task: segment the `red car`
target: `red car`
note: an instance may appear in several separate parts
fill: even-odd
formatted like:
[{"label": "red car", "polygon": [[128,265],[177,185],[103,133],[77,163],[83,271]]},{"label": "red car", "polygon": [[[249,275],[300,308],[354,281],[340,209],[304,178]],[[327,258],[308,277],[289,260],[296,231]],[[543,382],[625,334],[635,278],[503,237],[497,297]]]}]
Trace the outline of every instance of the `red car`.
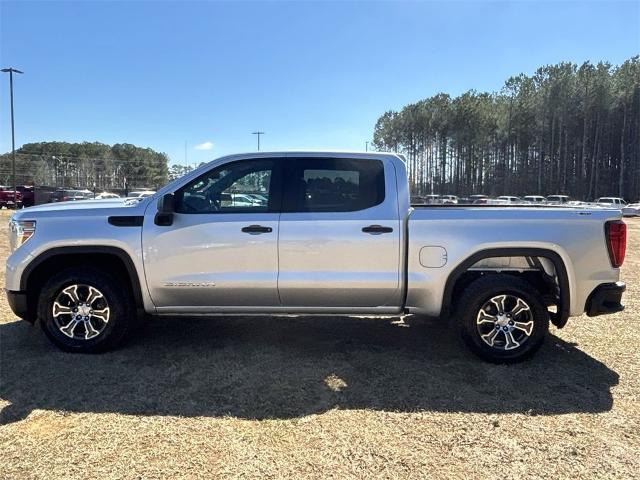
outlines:
[{"label": "red car", "polygon": [[22,206],[26,208],[35,205],[35,196],[34,187],[25,185],[23,186],[16,186],[18,193],[22,195]]},{"label": "red car", "polygon": [[20,191],[15,192],[15,198],[14,195],[14,191],[13,187],[5,186],[0,186],[0,208],[4,207],[13,209],[22,207],[22,195]]}]

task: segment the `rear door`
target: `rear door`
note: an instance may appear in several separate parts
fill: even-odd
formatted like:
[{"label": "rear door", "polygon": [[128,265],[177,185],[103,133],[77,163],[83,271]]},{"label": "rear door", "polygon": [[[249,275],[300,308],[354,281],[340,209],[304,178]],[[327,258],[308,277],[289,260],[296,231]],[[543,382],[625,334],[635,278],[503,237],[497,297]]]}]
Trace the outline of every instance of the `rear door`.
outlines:
[{"label": "rear door", "polygon": [[280,218],[278,291],[282,305],[286,307],[318,307],[341,310],[352,308],[358,309],[400,306],[400,227],[394,168],[391,162],[377,159],[329,158],[304,157],[287,159],[284,178],[283,211]]}]

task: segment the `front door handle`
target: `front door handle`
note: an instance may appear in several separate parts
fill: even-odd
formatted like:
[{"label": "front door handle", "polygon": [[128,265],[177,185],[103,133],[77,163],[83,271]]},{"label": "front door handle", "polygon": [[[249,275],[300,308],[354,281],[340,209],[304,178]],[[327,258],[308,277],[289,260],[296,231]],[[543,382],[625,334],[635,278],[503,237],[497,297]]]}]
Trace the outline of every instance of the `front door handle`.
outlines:
[{"label": "front door handle", "polygon": [[393,228],[379,225],[372,225],[362,228],[363,233],[368,233],[374,235],[393,232]]},{"label": "front door handle", "polygon": [[272,228],[259,225],[249,225],[251,226],[243,227],[241,230],[242,232],[252,234],[254,235],[259,234],[266,233],[270,233],[272,232]]}]

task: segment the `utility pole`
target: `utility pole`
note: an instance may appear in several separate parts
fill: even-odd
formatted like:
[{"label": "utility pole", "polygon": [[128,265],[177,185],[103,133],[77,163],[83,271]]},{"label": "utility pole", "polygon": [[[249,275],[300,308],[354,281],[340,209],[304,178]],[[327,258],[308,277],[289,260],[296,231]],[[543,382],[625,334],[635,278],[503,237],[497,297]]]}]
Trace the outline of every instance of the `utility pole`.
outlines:
[{"label": "utility pole", "polygon": [[260,136],[265,134],[265,132],[257,131],[253,132],[252,133],[252,134],[257,135],[257,150],[260,151]]},{"label": "utility pole", "polygon": [[11,121],[12,145],[12,175],[14,191],[14,204],[17,209],[17,195],[16,172],[15,145],[14,111],[13,92],[13,73],[23,74],[23,72],[11,67],[2,69],[1,72],[5,73],[9,73],[10,81],[10,99]]}]

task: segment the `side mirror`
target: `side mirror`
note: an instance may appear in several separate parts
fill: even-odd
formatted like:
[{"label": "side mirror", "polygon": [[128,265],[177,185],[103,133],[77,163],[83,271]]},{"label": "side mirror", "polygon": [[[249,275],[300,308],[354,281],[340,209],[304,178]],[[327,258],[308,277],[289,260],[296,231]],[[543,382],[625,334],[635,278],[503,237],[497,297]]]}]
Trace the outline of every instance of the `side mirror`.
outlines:
[{"label": "side mirror", "polygon": [[168,226],[172,225],[173,221],[173,215],[175,211],[175,197],[173,193],[168,193],[159,198],[157,204],[157,212],[154,219],[154,223],[159,226]]},{"label": "side mirror", "polygon": [[159,213],[175,213],[175,197],[173,193],[167,193],[158,199],[157,205]]}]

